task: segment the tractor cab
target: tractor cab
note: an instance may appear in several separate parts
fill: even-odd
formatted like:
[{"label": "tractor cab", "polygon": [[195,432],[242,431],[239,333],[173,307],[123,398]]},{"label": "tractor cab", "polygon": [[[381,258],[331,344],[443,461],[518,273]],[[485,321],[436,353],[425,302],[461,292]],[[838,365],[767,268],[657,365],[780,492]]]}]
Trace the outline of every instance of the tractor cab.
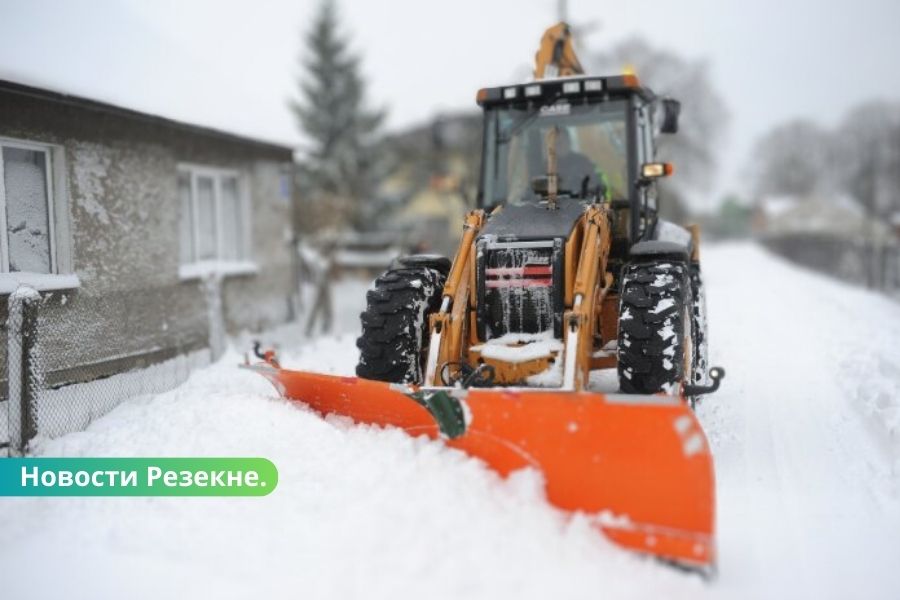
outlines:
[{"label": "tractor cab", "polygon": [[478,196],[479,207],[490,209],[503,205],[539,204],[546,201],[549,193],[558,195],[560,203],[607,204],[616,215],[612,242],[627,246],[646,237],[655,225],[657,209],[656,178],[670,174],[671,166],[655,162],[657,134],[677,132],[678,101],[657,97],[632,74],[607,77],[579,76],[537,81],[525,84],[481,89],[476,98],[484,112],[484,122],[482,178]]},{"label": "tractor cab", "polygon": [[[564,319],[574,300],[575,270],[584,251],[585,214],[594,206],[608,229],[602,278],[610,276],[603,295],[610,315],[618,304],[622,269],[642,247],[660,245],[654,241],[658,233],[656,179],[671,173],[671,166],[655,162],[657,134],[677,130],[678,102],[658,98],[632,74],[611,77],[572,76],[511,86],[481,89],[476,98],[484,110],[483,163],[478,207],[486,209],[486,220],[476,240],[475,283],[476,332],[478,340],[506,339],[511,334],[535,335],[550,330],[554,339],[564,340]],[[591,333],[603,344],[616,340],[617,321],[607,318],[605,326]],[[688,231],[678,228],[688,240]]]}]

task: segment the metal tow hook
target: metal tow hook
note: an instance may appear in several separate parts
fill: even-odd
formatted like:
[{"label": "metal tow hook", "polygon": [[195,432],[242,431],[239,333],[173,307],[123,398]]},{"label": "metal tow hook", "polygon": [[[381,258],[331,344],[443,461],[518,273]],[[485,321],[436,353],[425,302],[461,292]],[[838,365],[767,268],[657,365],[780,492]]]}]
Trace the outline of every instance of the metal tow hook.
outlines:
[{"label": "metal tow hook", "polygon": [[712,381],[712,383],[708,385],[701,385],[691,384],[685,385],[683,391],[684,395],[690,397],[713,393],[718,390],[722,379],[725,377],[725,370],[721,367],[712,367],[709,372],[709,376]]}]

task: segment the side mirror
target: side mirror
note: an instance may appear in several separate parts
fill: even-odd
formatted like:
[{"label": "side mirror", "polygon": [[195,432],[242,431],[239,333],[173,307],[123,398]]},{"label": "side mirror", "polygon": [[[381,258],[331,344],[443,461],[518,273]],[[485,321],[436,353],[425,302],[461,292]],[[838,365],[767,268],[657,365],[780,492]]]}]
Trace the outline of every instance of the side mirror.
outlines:
[{"label": "side mirror", "polygon": [[670,98],[662,98],[662,123],[660,129],[661,133],[673,134],[678,132],[678,124],[681,107],[681,103],[677,100]]}]

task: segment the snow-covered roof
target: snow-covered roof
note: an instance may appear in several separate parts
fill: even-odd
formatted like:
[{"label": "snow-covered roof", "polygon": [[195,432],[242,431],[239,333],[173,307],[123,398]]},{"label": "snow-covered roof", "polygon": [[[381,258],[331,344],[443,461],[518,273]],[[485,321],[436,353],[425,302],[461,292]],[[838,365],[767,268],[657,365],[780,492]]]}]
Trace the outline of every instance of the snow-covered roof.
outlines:
[{"label": "snow-covered roof", "polygon": [[776,218],[792,208],[798,203],[798,199],[794,196],[790,195],[769,195],[761,198],[757,205],[766,218]]},{"label": "snow-covered roof", "polygon": [[857,202],[845,195],[835,195],[827,198],[820,196],[812,196],[801,198],[790,196],[774,196],[761,201],[759,206],[766,218],[765,231],[769,234],[810,233],[829,234],[845,238],[863,238],[879,240],[885,240],[891,237],[890,229],[884,222],[868,218]]},{"label": "snow-covered roof", "polygon": [[140,120],[148,120],[180,129],[239,142],[291,153],[295,150],[291,146],[227,131],[203,125],[195,124],[137,110],[73,94],[54,87],[47,87],[6,79],[0,79],[0,92],[16,94],[65,104],[81,106],[90,110],[105,112]]}]

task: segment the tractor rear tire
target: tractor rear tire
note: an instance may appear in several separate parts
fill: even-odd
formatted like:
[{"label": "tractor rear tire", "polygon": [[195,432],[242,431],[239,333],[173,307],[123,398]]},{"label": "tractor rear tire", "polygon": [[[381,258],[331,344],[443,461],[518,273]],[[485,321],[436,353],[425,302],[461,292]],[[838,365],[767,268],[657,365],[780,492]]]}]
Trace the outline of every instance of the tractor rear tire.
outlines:
[{"label": "tractor rear tire", "polygon": [[428,346],[429,329],[428,316],[439,309],[446,275],[440,270],[426,266],[401,266],[389,270],[376,279],[372,288],[367,293],[367,309],[361,314],[362,334],[357,340],[360,356],[356,371],[358,376],[366,379],[397,383],[420,383],[423,378],[423,367]]},{"label": "tractor rear tire", "polygon": [[679,393],[682,380],[692,380],[695,364],[692,336],[693,308],[689,267],[682,262],[666,259],[626,265],[623,272],[620,301],[619,326],[617,349],[618,357],[618,376],[621,392],[632,394]]}]

